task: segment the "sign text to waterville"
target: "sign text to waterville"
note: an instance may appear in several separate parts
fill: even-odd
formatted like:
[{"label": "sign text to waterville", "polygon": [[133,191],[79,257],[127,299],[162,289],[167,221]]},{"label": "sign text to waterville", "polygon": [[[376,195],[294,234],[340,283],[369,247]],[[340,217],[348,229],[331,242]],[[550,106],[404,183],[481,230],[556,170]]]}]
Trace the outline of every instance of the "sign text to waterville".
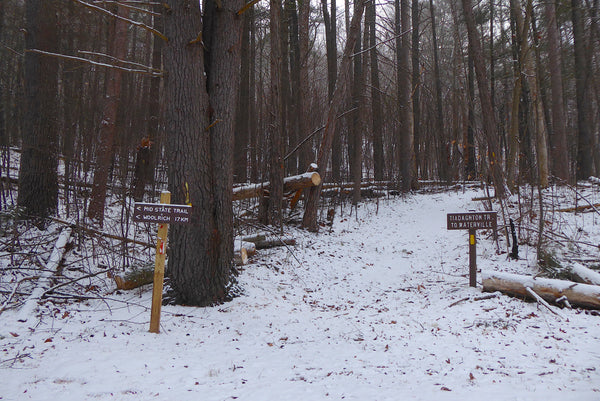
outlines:
[{"label": "sign text to waterville", "polygon": [[478,229],[496,229],[497,225],[497,212],[473,212],[471,213],[453,213],[447,214],[447,230]]},{"label": "sign text to waterville", "polygon": [[156,203],[135,203],[133,220],[137,222],[146,222],[164,224],[191,224],[191,212],[192,206],[184,205],[176,205]]}]

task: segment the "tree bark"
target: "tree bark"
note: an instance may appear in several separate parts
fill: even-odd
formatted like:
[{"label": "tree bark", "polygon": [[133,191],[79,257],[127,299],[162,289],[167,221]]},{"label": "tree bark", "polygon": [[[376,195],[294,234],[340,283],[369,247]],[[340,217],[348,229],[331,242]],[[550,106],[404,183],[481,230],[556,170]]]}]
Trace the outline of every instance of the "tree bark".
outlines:
[{"label": "tree bark", "polygon": [[505,195],[505,182],[499,150],[498,138],[496,130],[495,114],[493,109],[489,85],[485,68],[481,43],[474,19],[472,1],[470,0],[462,0],[463,11],[467,28],[467,32],[469,44],[469,51],[472,55],[479,90],[479,94],[481,102],[484,133],[488,146],[489,170],[493,180],[497,198],[503,198]]},{"label": "tree bark", "polygon": [[270,21],[271,43],[270,66],[270,105],[268,133],[270,146],[269,153],[269,174],[271,186],[268,199],[268,206],[266,212],[266,219],[264,223],[272,225],[276,227],[280,227],[282,223],[283,189],[284,167],[282,153],[282,140],[284,125],[283,107],[284,107],[282,87],[282,55],[281,26],[282,11],[281,8],[281,0],[270,0]]},{"label": "tree bark", "polygon": [[573,30],[575,69],[576,93],[578,138],[577,155],[577,168],[576,175],[577,179],[586,179],[593,174],[593,158],[592,153],[594,145],[590,122],[591,114],[591,103],[588,98],[588,71],[586,59],[586,52],[584,26],[581,0],[571,0]]},{"label": "tree bark", "polygon": [[352,142],[352,154],[350,154],[351,173],[354,184],[354,188],[352,201],[353,205],[357,205],[360,200],[360,183],[362,179],[362,141],[364,102],[363,94],[364,90],[364,72],[362,60],[361,24],[359,22],[357,38],[354,48],[353,63],[352,100],[352,107],[354,111],[351,119],[352,123],[349,129],[349,142]]},{"label": "tree bark", "polygon": [[[236,14],[242,4],[236,0],[224,0],[213,8],[206,8],[203,20],[198,2],[191,0],[167,0],[165,10],[165,34],[169,39],[164,56],[164,62],[167,75],[165,82],[165,128],[168,138],[166,151],[169,170],[169,187],[175,204],[183,203],[188,195],[192,206],[192,224],[187,226],[174,225],[170,231],[170,250],[168,268],[176,301],[183,304],[203,306],[217,304],[230,299],[235,288],[235,271],[233,265],[233,212],[232,208],[233,160],[233,134],[235,103],[230,101],[238,97],[239,81],[241,20]],[[203,21],[211,21],[210,26],[203,30]],[[204,45],[197,38],[203,31]],[[207,53],[211,54],[210,60],[204,60]]]},{"label": "tree bark", "polygon": [[[310,129],[309,120],[310,116],[309,107],[309,57],[310,53],[309,42],[309,33],[310,1],[306,0],[299,0],[299,21],[298,32],[300,67],[299,74],[300,72],[299,82],[300,88],[298,95],[299,129],[301,139],[308,135]],[[314,155],[312,147],[312,141],[309,141],[301,146],[300,167],[305,168],[314,160]],[[337,60],[335,60],[336,64],[337,67]]]},{"label": "tree bark", "polygon": [[[325,23],[327,62],[328,92],[328,102],[331,104],[335,90],[338,76],[337,45],[337,17],[336,0],[331,0],[331,13],[328,11],[327,0],[321,0],[323,14]],[[332,146],[333,151],[332,154],[332,179],[338,182],[341,178],[341,151],[342,145],[341,136],[338,129],[335,130]]]},{"label": "tree bark", "polygon": [[[45,227],[45,219],[55,212],[58,204],[58,122],[57,118],[58,62],[53,59],[44,59],[42,55],[31,52],[25,52],[25,112],[22,139],[22,151],[20,163],[19,186],[17,204],[24,209],[26,216],[33,219],[39,227]],[[26,19],[26,48],[55,52],[58,41],[58,24],[56,2],[49,0],[27,0],[25,5]]]},{"label": "tree bark", "polygon": [[376,45],[376,6],[374,1],[371,1],[366,4],[366,11],[365,22],[369,30],[369,37],[371,72],[371,90],[372,112],[373,146],[374,180],[383,180],[385,163],[383,148],[383,117],[380,89],[378,58],[378,53]]},{"label": "tree bark", "polygon": [[237,106],[234,143],[235,143],[234,152],[235,156],[234,171],[234,183],[243,183],[247,181],[248,153],[248,145],[249,139],[248,130],[249,126],[250,90],[250,59],[249,55],[250,49],[250,14],[246,12],[241,17],[243,21],[241,44],[241,74],[240,88]]},{"label": "tree bark", "polygon": [[[104,210],[111,162],[114,154],[113,144],[114,146],[117,127],[117,117],[120,101],[123,72],[117,69],[108,69],[106,91],[103,108],[102,118],[99,131],[99,142],[96,153],[96,165],[90,202],[88,210],[88,217],[97,221],[101,227],[104,220]],[[121,19],[114,19],[111,23],[109,37],[111,44],[111,54],[116,58],[123,61],[126,57],[128,44],[127,37],[128,23]],[[117,14],[127,19],[129,11],[127,7],[118,7]]]},{"label": "tree bark", "polygon": [[[358,35],[358,28],[363,15],[365,0],[357,0],[357,4],[355,10],[350,26],[348,39],[346,43],[339,73],[336,82],[335,90],[330,103],[327,115],[327,119],[320,146],[317,158],[317,163],[320,169],[326,170],[333,141],[333,135],[336,129],[337,117],[344,100],[348,76],[350,71],[351,54]],[[310,189],[306,202],[302,226],[310,231],[318,231],[317,213],[321,189],[321,185]]]},{"label": "tree bark", "polygon": [[435,12],[433,4],[433,0],[429,1],[430,7],[432,31],[434,70],[436,117],[436,138],[437,136],[440,152],[440,158],[438,167],[439,171],[439,177],[441,181],[447,181],[451,180],[451,175],[449,171],[450,163],[450,156],[447,138],[444,127],[444,120],[441,79],[439,64],[436,21],[435,16]]},{"label": "tree bark", "polygon": [[400,176],[402,180],[401,188],[403,192],[409,192],[412,186],[414,157],[411,93],[412,92],[410,69],[410,38],[409,34],[410,24],[410,17],[408,4],[408,0],[396,0],[396,35],[398,35],[396,42],[397,74],[397,84],[398,106],[399,125],[397,134],[399,147]]}]

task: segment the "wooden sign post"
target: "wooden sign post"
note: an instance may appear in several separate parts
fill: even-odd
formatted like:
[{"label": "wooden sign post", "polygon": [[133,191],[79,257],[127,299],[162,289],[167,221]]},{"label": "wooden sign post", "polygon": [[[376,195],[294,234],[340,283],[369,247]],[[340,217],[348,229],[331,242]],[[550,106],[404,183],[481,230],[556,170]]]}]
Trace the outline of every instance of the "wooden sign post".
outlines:
[{"label": "wooden sign post", "polygon": [[470,287],[476,287],[476,276],[477,272],[476,259],[476,229],[490,229],[495,230],[497,226],[497,212],[474,212],[472,213],[455,213],[447,214],[447,230],[458,230],[467,229],[469,233],[469,265]]},{"label": "wooden sign post", "polygon": [[180,224],[191,224],[191,206],[185,205],[170,205],[171,194],[167,191],[162,191],[159,204],[143,203],[135,203],[133,220],[137,222],[150,222],[159,223],[157,238],[154,275],[150,325],[149,331],[153,333],[159,333],[160,329],[160,319],[164,276],[168,233],[169,223]]}]

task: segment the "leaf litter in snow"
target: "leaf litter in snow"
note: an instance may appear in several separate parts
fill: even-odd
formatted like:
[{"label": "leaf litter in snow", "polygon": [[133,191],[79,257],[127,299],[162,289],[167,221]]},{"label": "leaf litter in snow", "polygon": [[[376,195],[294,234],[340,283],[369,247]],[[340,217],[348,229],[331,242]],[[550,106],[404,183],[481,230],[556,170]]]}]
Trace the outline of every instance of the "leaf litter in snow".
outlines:
[{"label": "leaf litter in snow", "polygon": [[[163,306],[160,335],[147,333],[151,293],[148,288],[113,294],[102,300],[60,303],[49,300],[40,305],[37,316],[25,324],[17,322],[15,309],[0,314],[0,399],[5,400],[143,400],[300,400],[396,400],[479,399],[502,400],[600,400],[600,319],[577,310],[562,310],[563,320],[537,305],[498,294],[491,297],[468,285],[468,234],[446,230],[446,213],[483,209],[481,203],[470,200],[484,193],[471,189],[429,195],[419,194],[361,205],[357,215],[339,217],[331,229],[317,235],[290,228],[298,246],[261,252],[239,277],[245,293],[227,304],[209,308]],[[507,259],[503,234],[497,244],[489,233],[480,232],[478,246],[479,269],[537,275],[535,244],[524,242],[520,247],[521,261]],[[591,236],[599,233],[596,218],[578,216],[576,221],[559,221],[562,227],[578,226]],[[109,293],[110,281],[96,283]]]}]

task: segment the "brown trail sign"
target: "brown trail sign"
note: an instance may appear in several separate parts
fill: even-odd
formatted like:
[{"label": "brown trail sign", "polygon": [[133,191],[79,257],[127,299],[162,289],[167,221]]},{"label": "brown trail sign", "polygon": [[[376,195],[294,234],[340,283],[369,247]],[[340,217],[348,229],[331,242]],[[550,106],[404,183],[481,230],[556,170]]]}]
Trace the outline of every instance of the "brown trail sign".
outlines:
[{"label": "brown trail sign", "polygon": [[136,222],[164,223],[169,224],[191,224],[191,211],[192,207],[188,205],[175,205],[159,203],[135,203],[133,219]]},{"label": "brown trail sign", "polygon": [[162,191],[160,201],[162,202],[157,204],[149,203],[135,203],[133,218],[134,222],[145,222],[158,223],[157,241],[156,250],[152,300],[150,326],[149,331],[153,333],[159,333],[163,285],[165,266],[167,239],[169,224],[191,224],[191,220],[192,206],[186,205],[170,205],[171,194],[167,191]]},{"label": "brown trail sign", "polygon": [[497,226],[497,212],[472,212],[470,213],[451,213],[447,214],[447,230],[460,230],[465,229],[469,230],[469,260],[470,282],[470,286],[476,287],[476,276],[477,272],[476,259],[476,229],[489,229],[496,230]]}]

